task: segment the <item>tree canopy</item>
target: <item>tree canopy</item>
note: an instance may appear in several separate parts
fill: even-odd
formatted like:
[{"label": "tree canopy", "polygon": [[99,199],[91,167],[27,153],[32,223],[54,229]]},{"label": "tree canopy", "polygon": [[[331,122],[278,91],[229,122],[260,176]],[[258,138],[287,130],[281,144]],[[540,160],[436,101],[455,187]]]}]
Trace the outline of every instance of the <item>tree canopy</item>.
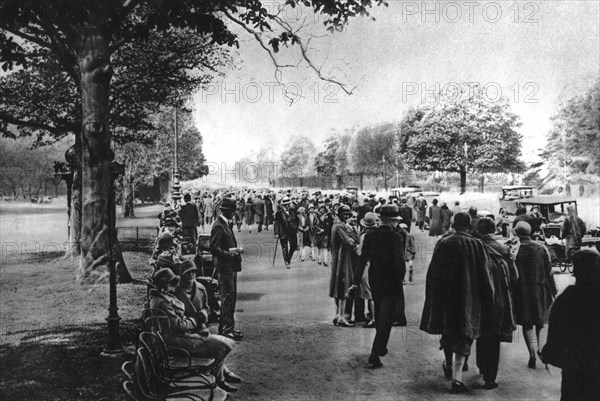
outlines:
[{"label": "tree canopy", "polygon": [[398,143],[398,151],[404,158],[406,164],[417,170],[459,172],[461,176],[461,189],[465,190],[467,171],[482,173],[520,171],[524,170],[524,164],[520,161],[522,136],[516,131],[521,124],[518,116],[511,111],[509,103],[504,98],[491,103],[486,97],[481,89],[477,87],[458,96],[458,100],[450,100],[442,97],[440,102],[435,104],[425,104],[409,110],[404,116],[400,124]]},{"label": "tree canopy", "polygon": [[[547,135],[547,143],[542,156],[549,162],[551,167],[560,167],[557,171],[563,170],[566,161],[567,173],[574,174],[578,173],[600,175],[600,80],[598,80],[583,93],[578,94],[568,99],[552,119],[554,125]],[[562,177],[564,181],[568,177]]]}]

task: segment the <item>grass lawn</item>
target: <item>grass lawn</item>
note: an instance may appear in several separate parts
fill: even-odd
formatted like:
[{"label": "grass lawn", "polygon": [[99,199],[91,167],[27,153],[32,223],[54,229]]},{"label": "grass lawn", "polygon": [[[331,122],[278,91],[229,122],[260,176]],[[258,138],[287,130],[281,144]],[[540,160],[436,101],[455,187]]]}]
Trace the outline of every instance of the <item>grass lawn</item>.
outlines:
[{"label": "grass lawn", "polygon": [[[108,314],[108,285],[80,286],[74,282],[76,261],[57,258],[35,262],[18,260],[3,264],[0,270],[0,386],[0,400],[123,400],[127,399],[120,387],[123,379],[120,366],[124,360],[133,357],[129,354],[119,357],[104,357],[100,354],[106,343],[107,333],[106,324],[102,323]],[[121,318],[121,341],[128,350],[132,351],[137,335],[137,318],[142,308],[146,291],[145,286],[128,284],[118,286],[119,314]],[[126,253],[125,257],[131,274],[136,278],[143,278],[147,273],[145,262],[148,256],[143,254]]]}]

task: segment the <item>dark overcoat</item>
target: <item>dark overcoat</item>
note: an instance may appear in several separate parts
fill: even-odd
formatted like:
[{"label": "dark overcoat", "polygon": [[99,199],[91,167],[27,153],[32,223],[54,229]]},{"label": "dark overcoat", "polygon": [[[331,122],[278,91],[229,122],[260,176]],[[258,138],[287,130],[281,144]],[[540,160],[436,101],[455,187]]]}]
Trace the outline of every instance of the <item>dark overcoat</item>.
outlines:
[{"label": "dark overcoat", "polygon": [[388,226],[383,225],[365,235],[361,251],[359,266],[354,276],[354,284],[360,284],[366,264],[369,262],[369,283],[373,300],[380,300],[384,298],[397,297],[404,300],[403,285],[403,281],[406,270],[405,259],[405,252],[404,248],[405,244],[401,235]]},{"label": "dark overcoat", "polygon": [[241,271],[241,256],[231,254],[228,249],[237,247],[237,242],[234,233],[226,222],[220,217],[215,220],[212,226],[211,230],[210,251],[214,258],[214,264],[219,274],[230,274]]},{"label": "dark overcoat", "polygon": [[487,251],[482,241],[465,232],[459,231],[441,238],[436,245],[426,276],[426,297],[421,320],[420,329],[430,334],[459,335],[472,339],[479,338],[482,334],[482,316],[493,314],[494,292],[492,275],[490,270]]},{"label": "dark overcoat", "polygon": [[519,279],[514,289],[515,312],[517,324],[526,326],[533,325],[542,325],[546,323],[549,310],[556,292],[554,280],[552,276],[550,256],[545,246],[527,237],[519,237],[521,242],[515,261],[518,271]]},{"label": "dark overcoat", "polygon": [[483,317],[492,319],[489,324],[484,322],[484,327],[489,327],[492,335],[500,335],[501,340],[505,342],[511,342],[516,325],[514,310],[514,303],[512,293],[512,286],[518,281],[518,274],[517,269],[511,256],[510,249],[505,245],[500,243],[494,239],[493,235],[485,235],[481,238],[486,246],[490,259],[490,263],[494,285],[494,315]]}]

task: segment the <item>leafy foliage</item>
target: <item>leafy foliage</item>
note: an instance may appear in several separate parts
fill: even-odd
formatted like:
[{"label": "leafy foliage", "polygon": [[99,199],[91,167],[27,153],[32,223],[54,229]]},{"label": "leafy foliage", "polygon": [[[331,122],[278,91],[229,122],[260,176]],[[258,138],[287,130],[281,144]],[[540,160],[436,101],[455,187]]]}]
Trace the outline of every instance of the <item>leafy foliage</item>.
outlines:
[{"label": "leafy foliage", "polygon": [[[195,36],[188,30],[172,30],[168,32],[154,32],[145,39],[138,39],[121,47],[113,56],[114,72],[112,82],[109,119],[114,140],[120,143],[150,140],[149,132],[157,128],[153,115],[159,112],[161,107],[166,104],[183,107],[185,101],[203,85],[211,81],[212,77],[232,62],[226,49],[210,44],[207,37]],[[0,78],[0,83],[5,89],[0,94],[0,121],[16,124],[18,136],[35,136],[36,146],[40,146],[60,140],[67,135],[78,131],[81,126],[81,106],[79,100],[80,94],[77,84],[61,67],[51,52],[46,49],[39,49],[40,55],[31,62],[28,69],[22,69]],[[6,136],[12,136],[16,133],[5,127],[0,126],[0,133]]]},{"label": "leafy foliage", "polygon": [[519,117],[511,112],[509,104],[505,100],[489,103],[482,94],[481,90],[475,89],[469,95],[463,94],[458,101],[445,101],[432,105],[423,105],[407,112],[400,123],[398,152],[405,158],[406,164],[418,170],[433,171],[469,171],[482,173],[523,171],[525,165],[520,161],[522,136],[515,130],[520,126]]},{"label": "leafy foliage", "polygon": [[316,149],[313,143],[308,137],[301,136],[292,140],[286,149],[282,153],[280,157],[280,169],[281,175],[285,178],[295,179],[313,174],[314,160],[316,153]]},{"label": "leafy foliage", "polygon": [[337,169],[336,157],[340,146],[339,138],[335,135],[327,137],[324,143],[324,150],[318,153],[315,159],[315,169],[318,175],[329,177],[336,175]]},{"label": "leafy foliage", "polygon": [[551,167],[564,167],[566,161],[568,172],[572,174],[578,173],[595,174],[600,174],[600,80],[597,80],[586,92],[575,96],[569,99],[553,118],[553,127],[547,135],[547,144],[542,156],[549,162]]},{"label": "leafy foliage", "polygon": [[365,174],[366,173],[375,174],[384,173],[389,174],[394,172],[401,167],[399,155],[395,150],[396,141],[398,136],[398,129],[396,125],[388,123],[361,129],[354,136],[348,151],[351,159],[351,170],[357,173]]}]

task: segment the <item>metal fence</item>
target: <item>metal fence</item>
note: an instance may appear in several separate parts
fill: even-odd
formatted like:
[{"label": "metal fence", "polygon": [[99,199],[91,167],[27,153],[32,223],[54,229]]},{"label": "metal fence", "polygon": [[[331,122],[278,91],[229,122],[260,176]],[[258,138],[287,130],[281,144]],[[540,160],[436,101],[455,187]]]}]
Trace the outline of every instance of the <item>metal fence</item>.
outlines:
[{"label": "metal fence", "polygon": [[158,227],[140,226],[132,226],[130,227],[117,227],[118,239],[122,250],[127,251],[146,251],[151,252],[154,248],[158,234]]}]

